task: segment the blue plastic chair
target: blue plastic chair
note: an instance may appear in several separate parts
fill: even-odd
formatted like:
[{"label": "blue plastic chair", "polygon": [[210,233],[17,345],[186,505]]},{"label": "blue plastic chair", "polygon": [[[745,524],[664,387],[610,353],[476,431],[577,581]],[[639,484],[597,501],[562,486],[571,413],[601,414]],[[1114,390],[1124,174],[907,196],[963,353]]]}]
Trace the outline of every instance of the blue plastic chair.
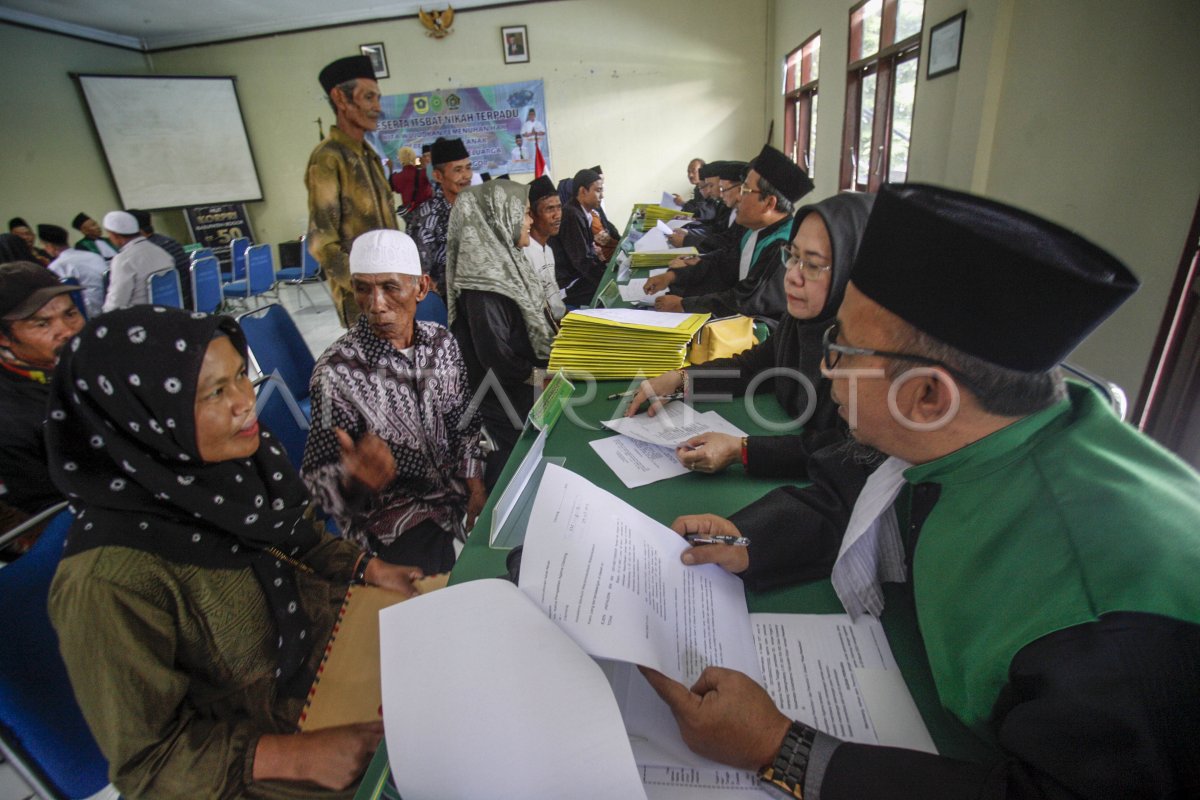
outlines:
[{"label": "blue plastic chair", "polygon": [[309,416],[279,375],[264,376],[256,383],[257,393],[256,410],[259,421],[268,429],[284,448],[294,467],[300,470],[310,426]]},{"label": "blue plastic chair", "polygon": [[434,322],[444,326],[448,326],[448,314],[446,306],[442,298],[437,293],[430,291],[417,305],[415,312],[415,319]]},{"label": "blue plastic chair", "polygon": [[307,417],[311,418],[310,380],[315,366],[315,361],[309,348],[288,312],[282,305],[271,303],[259,309],[242,313],[237,318],[247,339],[253,363],[259,374],[269,376],[274,375],[280,378]]},{"label": "blue plastic chair", "polygon": [[247,274],[243,280],[235,280],[225,284],[224,292],[225,298],[238,298],[246,300],[266,294],[274,289],[276,282],[273,255],[269,244],[254,245],[246,251],[244,261],[246,266]]},{"label": "blue plastic chair", "polygon": [[176,268],[172,267],[151,274],[147,279],[150,302],[153,305],[167,306],[177,308],[183,308],[183,302],[179,276]]},{"label": "blue plastic chair", "polygon": [[226,283],[246,280],[248,271],[245,256],[251,245],[249,238],[241,237],[230,240],[229,249],[231,271],[227,277],[222,276]]},{"label": "blue plastic chair", "polygon": [[[43,798],[72,799],[90,797],[108,786],[107,765],[78,707],[47,611],[48,590],[61,557],[72,516],[63,503],[39,516],[52,518],[30,551],[0,570],[0,641],[4,642],[5,656],[0,662],[0,749],[25,781]],[[21,527],[32,527],[37,517]]]},{"label": "blue plastic chair", "polygon": [[214,313],[222,306],[224,299],[219,263],[215,256],[210,255],[193,261],[190,268],[192,287],[192,294],[195,312]]},{"label": "blue plastic chair", "polygon": [[[307,246],[307,235],[300,239],[300,248],[302,256],[301,267],[292,267],[282,268],[276,271],[276,278],[278,282],[296,286],[304,298],[308,299],[310,305],[316,305],[303,287],[304,283],[318,281],[328,294],[330,289],[320,279],[320,264],[309,252]],[[302,301],[299,306],[303,307]]]}]

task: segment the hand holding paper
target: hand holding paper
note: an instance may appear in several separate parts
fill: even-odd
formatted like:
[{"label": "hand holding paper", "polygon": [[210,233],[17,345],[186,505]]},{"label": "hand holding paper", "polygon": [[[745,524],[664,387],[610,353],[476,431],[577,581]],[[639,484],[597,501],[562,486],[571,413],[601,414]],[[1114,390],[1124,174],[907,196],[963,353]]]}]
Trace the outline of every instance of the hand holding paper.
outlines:
[{"label": "hand holding paper", "polygon": [[756,770],[771,763],[791,723],[790,719],[778,710],[773,700],[760,685],[743,673],[718,667],[708,667],[690,689],[653,670],[640,668],[644,677],[671,709],[684,741],[692,751],[703,757],[748,770]]}]

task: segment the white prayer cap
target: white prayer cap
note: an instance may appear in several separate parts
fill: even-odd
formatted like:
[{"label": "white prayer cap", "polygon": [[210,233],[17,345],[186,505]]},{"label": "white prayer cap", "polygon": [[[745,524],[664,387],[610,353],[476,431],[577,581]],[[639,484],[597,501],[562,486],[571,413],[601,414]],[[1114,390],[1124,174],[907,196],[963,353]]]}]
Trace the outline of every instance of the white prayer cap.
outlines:
[{"label": "white prayer cap", "polygon": [[131,214],[125,211],[119,210],[116,210],[106,213],[103,219],[103,228],[111,232],[123,235],[134,235],[139,233],[139,228],[136,218]]},{"label": "white prayer cap", "polygon": [[416,245],[410,236],[399,231],[388,229],[381,229],[366,232],[357,237],[352,244],[349,260],[350,273],[373,274],[395,273],[420,276],[422,272],[420,258]]}]

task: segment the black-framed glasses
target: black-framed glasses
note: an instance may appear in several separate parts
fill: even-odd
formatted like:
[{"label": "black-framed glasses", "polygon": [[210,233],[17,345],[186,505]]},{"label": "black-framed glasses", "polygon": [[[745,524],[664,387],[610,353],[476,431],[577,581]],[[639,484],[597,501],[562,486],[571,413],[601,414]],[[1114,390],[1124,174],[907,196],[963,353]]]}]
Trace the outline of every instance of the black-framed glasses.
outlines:
[{"label": "black-framed glasses", "polygon": [[851,346],[837,343],[836,340],[840,330],[840,324],[836,321],[825,330],[822,342],[824,363],[827,369],[835,369],[842,355],[856,355],[885,357],[923,365],[940,367],[969,389],[975,391],[974,383],[959,371],[938,360],[914,354]]},{"label": "black-framed glasses", "polygon": [[723,194],[737,189],[743,185],[743,182],[738,182],[732,184],[728,186],[722,187],[718,184],[718,188],[719,192]]},{"label": "black-framed glasses", "polygon": [[822,276],[831,271],[833,265],[821,265],[806,261],[789,247],[780,248],[780,256],[785,268],[789,270],[795,268],[800,270],[805,282],[821,280]]}]

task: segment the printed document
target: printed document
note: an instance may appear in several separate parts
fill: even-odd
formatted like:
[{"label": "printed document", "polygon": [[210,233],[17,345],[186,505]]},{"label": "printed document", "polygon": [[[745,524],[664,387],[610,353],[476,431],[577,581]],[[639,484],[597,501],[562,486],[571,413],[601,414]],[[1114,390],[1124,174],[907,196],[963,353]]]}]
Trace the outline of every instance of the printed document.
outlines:
[{"label": "printed document", "polygon": [[676,456],[674,447],[657,445],[620,435],[593,440],[589,444],[627,488],[635,488],[686,474],[690,471],[681,464]]},{"label": "printed document", "polygon": [[726,420],[714,411],[698,412],[682,401],[671,401],[652,417],[643,412],[634,416],[601,421],[602,425],[623,435],[640,441],[674,449],[693,437],[706,432],[723,433],[738,437],[746,436],[745,432]]}]

